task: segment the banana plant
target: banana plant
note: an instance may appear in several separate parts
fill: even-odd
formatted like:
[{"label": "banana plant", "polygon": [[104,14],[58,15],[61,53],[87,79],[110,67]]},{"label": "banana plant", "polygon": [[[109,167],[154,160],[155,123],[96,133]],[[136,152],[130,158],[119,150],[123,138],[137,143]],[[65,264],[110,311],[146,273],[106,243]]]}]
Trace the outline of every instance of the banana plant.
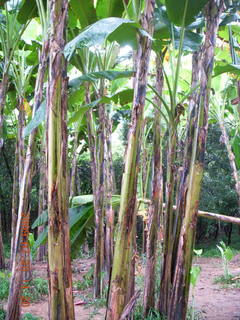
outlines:
[{"label": "banana plant", "polygon": [[238,143],[239,125],[240,124],[239,119],[238,108],[230,106],[232,99],[231,93],[235,91],[233,85],[230,80],[224,80],[220,85],[221,92],[216,94],[212,97],[211,102],[210,114],[211,118],[217,121],[219,125],[222,135],[220,140],[225,146],[227,151],[233,179],[234,179],[236,192],[238,197],[238,204],[240,209],[240,179],[238,169],[239,171],[239,147]]},{"label": "banana plant", "polygon": [[26,28],[29,23],[20,24],[17,19],[18,14],[19,10],[20,0],[16,0],[12,2],[12,7],[6,2],[0,10],[0,16],[1,20],[0,29],[0,39],[3,57],[2,75],[0,85],[0,150],[3,146],[3,131],[4,113],[4,109],[6,101],[6,95],[8,86],[8,82],[9,70],[14,54],[19,44],[22,35]]},{"label": "banana plant", "polygon": [[[201,184],[203,175],[204,156],[206,147],[206,143],[208,124],[208,118],[210,87],[214,56],[214,47],[216,43],[217,33],[221,14],[223,10],[223,1],[210,0],[205,11],[207,23],[206,28],[205,41],[202,48],[199,68],[196,74],[196,80],[200,87],[194,99],[187,131],[187,140],[184,158],[184,166],[180,188],[183,191],[177,202],[177,208],[181,213],[181,228],[177,245],[175,266],[174,267],[173,284],[171,292],[170,306],[168,312],[169,319],[174,320],[180,317],[186,319],[188,297],[189,295],[190,273],[196,229],[197,215]],[[207,39],[211,39],[212,48],[208,43]]]}]

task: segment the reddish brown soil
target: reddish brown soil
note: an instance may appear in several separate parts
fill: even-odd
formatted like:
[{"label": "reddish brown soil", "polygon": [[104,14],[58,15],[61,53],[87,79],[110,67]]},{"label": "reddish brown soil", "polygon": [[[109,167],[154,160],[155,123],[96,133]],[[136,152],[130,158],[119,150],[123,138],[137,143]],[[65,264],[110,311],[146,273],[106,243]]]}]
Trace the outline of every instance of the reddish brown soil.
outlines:
[{"label": "reddish brown soil", "polygon": [[[221,284],[214,284],[214,279],[222,275],[223,273],[223,268],[221,263],[221,259],[211,258],[201,258],[194,262],[201,267],[201,273],[196,287],[195,294],[195,300],[196,308],[201,316],[200,319],[215,320],[235,320],[240,319],[240,289],[236,289],[232,288],[223,289]],[[239,256],[234,258],[233,262],[229,265],[230,273],[235,276],[240,275],[240,260]]]},{"label": "reddish brown soil", "polygon": [[[194,263],[201,266],[201,272],[195,291],[195,304],[197,313],[199,317],[198,319],[217,320],[240,320],[240,289],[229,288],[227,289],[222,289],[220,284],[214,284],[214,279],[219,276],[222,275],[223,271],[221,263],[221,259],[211,258],[199,258]],[[75,305],[75,310],[76,320],[86,320],[91,319],[100,320],[104,320],[104,309],[94,310],[94,306],[82,305]],[[81,280],[84,273],[86,273],[94,262],[93,259],[86,259],[84,260],[75,260],[73,264],[73,281]],[[33,314],[47,320],[48,318],[48,309],[47,296],[45,299],[37,303],[32,303],[29,308],[25,308],[24,312]],[[34,276],[38,277],[47,278],[47,274],[46,263],[38,263],[33,265]],[[230,265],[230,272],[234,275],[240,275],[240,255],[233,259],[233,261]],[[84,301],[85,297],[85,292],[74,291],[75,298],[74,302]],[[86,297],[89,292],[91,288],[86,291]]]}]

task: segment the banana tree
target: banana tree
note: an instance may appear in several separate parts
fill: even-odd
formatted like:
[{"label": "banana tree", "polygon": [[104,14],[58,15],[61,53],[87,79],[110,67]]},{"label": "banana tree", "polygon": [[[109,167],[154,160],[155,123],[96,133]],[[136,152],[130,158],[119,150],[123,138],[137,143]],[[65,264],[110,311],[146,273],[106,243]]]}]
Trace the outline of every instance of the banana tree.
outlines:
[{"label": "banana tree", "polygon": [[[102,273],[105,267],[109,280],[111,269],[113,250],[113,225],[114,219],[110,201],[112,189],[111,150],[111,126],[107,104],[101,99],[107,92],[105,79],[112,80],[126,76],[132,75],[132,73],[107,70],[112,67],[116,57],[116,52],[114,45],[102,45],[106,40],[113,41],[117,40],[121,44],[123,32],[130,31],[131,38],[136,38],[136,34],[138,29],[138,25],[132,21],[126,19],[116,18],[104,18],[87,27],[76,37],[69,42],[65,48],[65,56],[84,74],[79,78],[75,80],[75,84],[79,86],[83,83],[86,91],[85,98],[86,105],[94,104],[91,97],[95,96],[95,107],[98,107],[98,120],[97,125],[99,132],[98,138],[93,116],[94,113],[91,107],[86,113],[88,134],[88,142],[91,156],[92,182],[94,197],[96,219],[95,240],[95,256],[96,262],[94,276],[94,290],[96,297],[101,295],[102,289]],[[95,47],[95,56],[88,48]],[[97,4],[96,11],[97,17],[100,9]],[[106,227],[103,222],[106,217]],[[106,254],[104,254],[104,245],[106,249]],[[106,234],[102,231],[106,229]],[[106,261],[103,260],[105,255]]]},{"label": "banana tree", "polygon": [[0,151],[3,146],[3,133],[4,113],[4,109],[6,101],[6,95],[8,87],[8,82],[9,70],[15,50],[17,49],[21,37],[27,26],[27,24],[20,24],[17,20],[19,9],[20,0],[18,0],[13,2],[13,7],[9,6],[7,2],[3,4],[0,13],[1,17],[0,34],[0,40],[3,54],[3,58],[2,77],[0,84]]},{"label": "banana tree", "polygon": [[[0,39],[3,56],[1,77],[0,86],[0,151],[1,153],[4,144],[3,137],[4,113],[4,109],[6,101],[6,96],[9,83],[9,71],[12,60],[14,53],[17,48],[22,35],[27,25],[25,24],[20,24],[17,22],[18,8],[20,1],[13,2],[13,8],[9,7],[7,1],[3,1],[1,4],[0,9],[1,24],[0,25]],[[0,268],[4,268],[5,263],[4,262],[3,246],[2,237],[2,231],[0,225]]]},{"label": "banana tree", "polygon": [[[163,179],[162,156],[162,139],[163,133],[161,121],[161,101],[157,95],[154,102],[156,106],[154,112],[155,119],[154,120],[154,126],[153,130],[154,134],[153,150],[154,158],[154,165],[152,199],[151,205],[149,210],[147,244],[147,259],[145,272],[144,295],[144,316],[146,317],[151,309],[155,309],[155,279],[156,281],[155,273],[158,242],[157,244],[158,234],[158,229],[160,222],[160,216],[162,212],[163,192]],[[156,59],[156,83],[155,87],[158,95],[162,96],[164,78],[161,66],[161,56],[159,53]]]},{"label": "banana tree", "polygon": [[[8,300],[7,319],[19,319],[21,305],[20,304],[21,287],[23,274],[20,270],[21,256],[20,248],[21,234],[21,229],[23,214],[28,214],[30,210],[29,196],[31,191],[33,172],[33,166],[36,143],[37,129],[35,126],[28,134],[30,133],[25,157],[23,175],[20,184],[19,197],[18,214],[14,250],[12,260],[13,265],[12,268],[12,273],[9,296]],[[48,50],[49,46],[47,34],[46,32],[47,28],[43,27],[43,42],[42,51],[40,57],[38,72],[35,86],[33,110],[32,111],[32,118],[38,112],[42,102],[44,79],[48,58]],[[48,14],[44,12],[40,3],[41,0],[38,0],[42,27],[43,26],[48,26]],[[24,276],[29,278],[29,273]]]},{"label": "banana tree", "polygon": [[31,111],[30,106],[26,98],[27,91],[34,67],[30,66],[26,67],[26,53],[20,50],[13,60],[12,65],[12,70],[17,96],[18,123],[17,142],[16,140],[15,156],[14,179],[13,185],[12,206],[12,227],[11,250],[11,261],[12,261],[14,253],[15,240],[17,220],[17,216],[19,196],[19,188],[23,177],[25,154],[25,149],[23,131],[25,124],[26,116],[31,116]]},{"label": "banana tree", "polygon": [[[141,141],[141,131],[143,119],[143,113],[145,101],[147,76],[151,50],[151,39],[147,36],[140,35],[138,48],[135,60],[137,64],[136,75],[134,83],[134,96],[132,114],[132,121],[128,139],[128,144],[126,154],[125,168],[122,185],[120,210],[119,215],[119,222],[114,255],[112,272],[109,293],[106,319],[116,320],[120,318],[125,306],[134,294],[132,284],[134,280],[134,274],[129,267],[134,261],[133,253],[135,233],[136,211],[136,199],[138,168],[138,163]],[[155,1],[150,0],[146,2],[145,11],[142,20],[142,26],[151,36],[153,33],[153,26],[152,22],[155,4]],[[133,279],[129,279],[132,273]]]},{"label": "banana tree", "polygon": [[[187,188],[184,187],[185,182],[179,187],[186,190],[181,204],[184,208],[182,216],[183,221],[182,223],[180,235],[174,275],[173,284],[171,295],[171,302],[168,311],[169,319],[173,319],[186,318],[190,281],[190,273],[196,229],[197,215],[202,177],[208,125],[208,115],[210,88],[214,57],[214,47],[216,43],[217,33],[220,20],[220,16],[222,12],[224,3],[221,1],[210,0],[206,8],[206,18],[207,22],[206,29],[205,42],[202,48],[202,54],[199,71],[200,73],[199,78],[200,88],[196,97],[195,112],[197,115],[197,121],[195,121],[189,126],[187,136],[187,143],[185,153],[187,159],[189,147],[192,150],[191,155],[190,166],[185,167],[189,172],[189,176],[187,182]],[[211,41],[211,45],[209,47],[209,41]],[[185,174],[183,170],[183,175]]]},{"label": "banana tree", "polygon": [[[229,104],[232,100],[231,92],[234,87],[232,83],[228,83],[228,81],[224,80],[220,87],[223,89],[221,92],[214,95],[211,100],[210,116],[218,122],[222,134],[221,138],[221,142],[225,145],[228,155],[230,165],[232,172],[232,176],[235,182],[235,186],[236,192],[238,196],[238,203],[240,207],[240,179],[238,171],[239,165],[238,154],[236,151],[238,150],[238,146],[239,120],[239,116],[237,108],[233,107]],[[228,133],[232,131],[234,136],[232,138]]]}]

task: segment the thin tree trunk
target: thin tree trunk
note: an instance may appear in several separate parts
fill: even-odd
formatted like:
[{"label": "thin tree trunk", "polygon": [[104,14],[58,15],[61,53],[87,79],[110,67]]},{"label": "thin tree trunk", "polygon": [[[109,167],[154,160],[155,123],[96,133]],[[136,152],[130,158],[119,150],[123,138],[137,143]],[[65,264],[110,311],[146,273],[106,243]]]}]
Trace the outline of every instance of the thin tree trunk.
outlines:
[{"label": "thin tree trunk", "polygon": [[[0,153],[2,150],[4,141],[3,140],[3,130],[4,114],[3,114],[6,101],[6,96],[8,84],[8,73],[4,72],[3,75],[2,81],[0,84]],[[5,268],[5,264],[4,253],[2,235],[2,227],[1,220],[3,219],[0,219],[0,269],[1,269]]]},{"label": "thin tree trunk", "polygon": [[102,274],[104,266],[104,219],[106,211],[105,202],[106,197],[105,182],[105,176],[106,172],[105,167],[106,167],[105,148],[105,107],[102,103],[99,106],[99,137],[98,141],[97,154],[97,185],[95,197],[95,234],[95,241],[94,245],[95,249],[95,260],[96,258],[94,277],[94,294],[95,298],[100,297],[102,292]]},{"label": "thin tree trunk", "polygon": [[0,220],[0,269],[4,269],[5,267],[4,251],[3,241],[2,236],[2,215],[1,213]]},{"label": "thin tree trunk", "polygon": [[202,55],[200,79],[200,89],[197,99],[198,121],[197,126],[193,129],[194,134],[191,139],[186,139],[194,145],[191,160],[188,188],[185,195],[184,212],[184,219],[182,224],[176,263],[170,306],[168,314],[169,320],[186,319],[190,282],[190,274],[196,230],[200,191],[203,174],[203,169],[208,127],[208,118],[209,100],[211,80],[214,58],[214,51],[219,23],[221,13],[223,9],[224,1],[211,0],[207,6],[206,11],[207,24],[206,29],[205,42],[202,51]]},{"label": "thin tree trunk", "polygon": [[65,43],[66,21],[68,9],[68,0],[50,0],[50,11],[51,31],[49,47],[50,51],[49,70],[49,80],[47,98],[47,160],[48,182],[48,210],[49,220],[48,243],[49,281],[49,318],[53,320],[61,319],[64,320],[70,320],[75,319],[72,289],[72,278],[70,254],[70,238],[69,229],[67,179],[67,166],[66,162],[67,156],[67,129],[66,125],[67,107],[67,89],[68,83],[66,62],[63,53]]},{"label": "thin tree trunk", "polygon": [[[102,147],[98,146],[97,148],[97,142],[93,119],[92,110],[88,110],[86,114],[87,119],[88,139],[91,158],[92,189],[93,189],[94,200],[95,220],[95,231],[94,244],[95,256],[94,279],[94,296],[98,298],[101,294],[101,275],[103,270],[104,254],[103,222],[102,201],[103,197],[104,197],[102,188],[104,182],[103,178],[104,170],[104,162],[103,164],[104,156],[104,144]],[[86,92],[86,102],[88,105],[91,101],[89,84],[87,84],[85,88]],[[104,111],[100,105],[101,111],[99,109],[99,117],[101,112]],[[98,168],[101,162],[102,167]],[[100,180],[102,185],[100,190]],[[100,139],[101,141],[102,137],[101,135]],[[97,152],[98,147],[99,151]]]},{"label": "thin tree trunk", "polygon": [[[20,184],[19,202],[18,211],[18,217],[16,231],[15,247],[14,248],[12,272],[8,301],[7,316],[7,320],[18,320],[20,317],[20,302],[21,286],[23,277],[22,273],[20,269],[20,237],[22,221],[22,214],[28,214],[30,210],[29,199],[31,189],[33,173],[33,167],[35,151],[37,133],[37,129],[34,129],[31,133],[29,137],[28,144],[24,166],[24,171],[21,183]],[[47,64],[48,56],[48,52],[49,44],[47,39],[43,45],[35,88],[34,104],[33,111],[33,118],[42,101],[43,91],[44,77]]]},{"label": "thin tree trunk", "polygon": [[[39,199],[38,212],[38,216],[40,216],[46,209],[47,211],[47,189],[46,170],[47,172],[46,163],[46,156],[45,151],[46,147],[45,138],[42,142],[41,148],[40,167],[39,173],[40,177],[39,188]],[[47,248],[46,244],[44,244],[39,247],[37,257],[38,261],[43,261],[47,253]],[[45,227],[46,226],[39,226],[38,229],[38,237],[42,233]]]},{"label": "thin tree trunk", "polygon": [[[189,180],[190,167],[191,161],[191,156],[193,152],[193,147],[192,141],[194,134],[195,127],[197,126],[198,117],[197,102],[197,96],[198,92],[197,90],[190,96],[188,116],[187,131],[186,137],[187,141],[184,152],[184,159],[183,168],[181,173],[180,182],[178,190],[176,203],[177,203],[176,209],[174,229],[174,243],[173,252],[172,275],[172,279],[173,281],[174,270],[176,261],[179,239],[182,221],[184,216],[185,204],[185,196],[187,191]],[[201,57],[202,51],[200,47],[199,51],[193,53],[192,60],[192,83],[191,85],[192,89],[197,87],[199,84],[199,77]]]},{"label": "thin tree trunk", "polygon": [[0,152],[3,147],[3,142],[4,144],[3,137],[3,131],[4,113],[4,109],[6,101],[6,96],[8,85],[8,72],[3,72],[3,76],[2,81],[0,84]]},{"label": "thin tree trunk", "polygon": [[174,221],[173,216],[174,189],[175,164],[176,154],[177,136],[177,132],[175,128],[171,127],[169,130],[169,137],[167,157],[168,168],[167,169],[166,194],[166,207],[164,217],[164,248],[163,250],[164,254],[162,272],[161,279],[160,292],[158,306],[159,309],[162,314],[167,314],[170,299],[172,274],[171,271],[172,264],[173,242],[173,225]]},{"label": "thin tree trunk", "polygon": [[77,168],[77,164],[78,156],[76,150],[77,152],[78,144],[78,132],[75,132],[74,135],[74,141],[73,152],[73,156],[71,170],[70,187],[70,199],[76,195],[76,180]]},{"label": "thin tree trunk", "polygon": [[[155,108],[154,118],[155,116],[154,127],[154,172],[153,185],[152,202],[150,206],[149,213],[148,229],[147,248],[147,259],[145,273],[144,296],[144,315],[146,318],[150,310],[155,308],[155,276],[156,260],[157,242],[159,221],[159,217],[161,213],[163,196],[163,180],[162,161],[162,157],[161,116],[159,111]],[[162,70],[160,57],[158,56],[156,59],[156,64],[157,68],[156,73],[156,89],[160,96],[162,95],[163,83],[164,79]],[[161,104],[158,97],[155,98],[155,103],[160,107]]]},{"label": "thin tree trunk", "polygon": [[[124,175],[123,178],[119,216],[119,223],[116,242],[111,279],[106,320],[118,320],[127,304],[128,292],[129,283],[133,280],[129,278],[131,274],[129,266],[134,259],[133,254],[134,245],[133,236],[135,232],[136,212],[136,196],[139,158],[141,142],[141,131],[143,119],[143,114],[145,102],[147,77],[151,50],[151,41],[148,37],[140,36],[137,58],[138,63],[136,73],[136,77],[134,91],[134,99],[133,103],[131,127],[129,132]],[[147,0],[144,14],[142,20],[142,27],[152,35],[153,31],[153,17],[155,2],[154,0]]]},{"label": "thin tree trunk", "polygon": [[237,193],[238,199],[238,207],[240,210],[240,179],[237,168],[235,160],[235,156],[232,150],[231,143],[230,143],[228,134],[225,126],[224,119],[222,119],[219,121],[219,125],[222,133],[222,140],[224,143],[226,147],[227,151],[233,178],[235,182],[235,188]]},{"label": "thin tree trunk", "polygon": [[17,137],[15,154],[14,171],[13,185],[12,204],[12,221],[11,230],[12,234],[11,241],[11,260],[10,265],[12,268],[13,259],[15,248],[16,227],[17,225],[17,216],[19,196],[19,187],[23,176],[24,168],[25,151],[24,144],[23,131],[25,123],[25,115],[23,102],[23,98],[19,98],[18,108],[19,112],[18,119],[18,130]]},{"label": "thin tree trunk", "polygon": [[113,255],[113,251],[114,229],[114,211],[112,207],[113,183],[113,174],[112,151],[112,145],[111,141],[112,129],[112,123],[106,111],[105,117],[106,139],[106,147],[105,145],[106,151],[106,171],[105,175],[106,181],[105,180],[106,186],[105,185],[106,191],[106,228],[105,245],[106,267],[108,282],[110,279],[111,271],[112,267]]}]

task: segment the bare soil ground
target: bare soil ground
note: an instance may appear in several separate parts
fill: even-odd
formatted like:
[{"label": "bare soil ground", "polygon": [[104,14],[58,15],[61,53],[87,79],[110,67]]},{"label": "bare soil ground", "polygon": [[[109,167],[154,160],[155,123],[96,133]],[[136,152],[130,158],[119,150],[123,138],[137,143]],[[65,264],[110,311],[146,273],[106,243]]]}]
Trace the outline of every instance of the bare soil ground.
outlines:
[{"label": "bare soil ground", "polygon": [[[195,291],[195,300],[196,308],[200,313],[202,319],[213,320],[240,320],[240,288],[238,289],[230,287],[226,289],[222,288],[223,285],[214,283],[214,279],[222,275],[223,273],[223,269],[221,259],[215,258],[200,258],[195,260],[195,264],[199,265],[201,268],[201,272]],[[234,276],[240,275],[240,254],[234,258],[232,263],[229,264],[230,273]]]},{"label": "bare soil ground", "polygon": [[[232,288],[223,289],[221,284],[214,284],[214,279],[223,274],[221,259],[213,258],[197,258],[194,263],[201,267],[201,272],[195,291],[195,306],[199,319],[214,320],[240,320],[240,289]],[[82,292],[77,290],[74,291],[75,312],[76,320],[86,320],[90,319],[97,320],[104,320],[104,308],[95,308],[93,303],[90,305],[84,304],[88,299],[91,289],[88,289]],[[93,259],[87,259],[83,260],[75,260],[73,264],[73,281],[81,280],[83,276],[90,268],[94,263]],[[48,307],[47,296],[45,299],[37,303],[33,303],[27,308],[25,308],[24,313],[30,313],[43,319],[48,319]],[[33,265],[34,276],[38,277],[47,278],[47,268],[46,263],[38,263]],[[233,263],[230,263],[230,273],[235,276],[240,275],[240,254],[234,258]]]}]

